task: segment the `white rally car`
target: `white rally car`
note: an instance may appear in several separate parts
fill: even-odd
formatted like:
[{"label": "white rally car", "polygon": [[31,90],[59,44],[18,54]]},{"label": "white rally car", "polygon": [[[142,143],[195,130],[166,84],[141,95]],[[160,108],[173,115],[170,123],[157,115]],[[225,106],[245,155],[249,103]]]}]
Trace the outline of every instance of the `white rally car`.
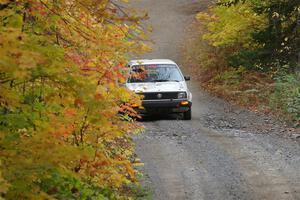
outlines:
[{"label": "white rally car", "polygon": [[186,81],[190,80],[190,77],[184,76],[179,68],[176,63],[170,60],[164,59],[152,59],[150,60],[133,60],[129,62],[128,66],[130,69],[130,74],[128,79],[126,83],[126,87],[137,94],[142,95],[142,107],[136,107],[135,109],[141,114],[158,114],[179,113],[183,113],[183,120],[190,120],[192,116],[191,108],[192,106],[192,95],[187,86]]}]

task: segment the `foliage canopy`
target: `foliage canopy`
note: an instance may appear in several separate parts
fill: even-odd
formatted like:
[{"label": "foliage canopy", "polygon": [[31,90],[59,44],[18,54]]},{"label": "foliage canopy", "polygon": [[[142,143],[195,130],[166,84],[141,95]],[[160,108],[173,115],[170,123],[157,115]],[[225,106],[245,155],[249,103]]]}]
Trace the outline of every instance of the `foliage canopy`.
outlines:
[{"label": "foliage canopy", "polygon": [[68,0],[19,0],[15,1],[1,0],[0,5],[0,114],[0,197],[7,199],[103,199],[109,198],[116,199],[124,195],[123,186],[135,181],[135,173],[130,161],[132,154],[132,145],[129,136],[140,128],[129,118],[135,114],[130,106],[132,102],[138,102],[139,98],[118,85],[126,78],[123,72],[128,53],[138,53],[148,50],[142,41],[145,37],[140,21],[146,18],[146,15],[138,16],[134,11],[130,10],[130,14],[124,3],[106,0],[88,0],[84,1]]},{"label": "foliage canopy", "polygon": [[204,21],[209,32],[202,37],[213,45],[222,48],[227,48],[227,51],[231,51],[231,56],[228,57],[229,64],[236,67],[243,66],[248,68],[266,71],[271,71],[280,70],[281,66],[288,65],[290,71],[296,67],[300,50],[300,2],[297,0],[267,0],[269,1],[254,0],[236,1],[222,0],[210,9],[209,13],[198,13],[198,19]]}]

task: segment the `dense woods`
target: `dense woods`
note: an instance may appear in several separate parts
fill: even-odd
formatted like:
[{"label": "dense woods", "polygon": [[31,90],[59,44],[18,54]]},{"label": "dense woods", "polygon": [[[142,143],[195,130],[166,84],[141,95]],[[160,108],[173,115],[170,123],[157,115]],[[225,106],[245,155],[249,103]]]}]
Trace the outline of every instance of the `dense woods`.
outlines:
[{"label": "dense woods", "polygon": [[118,84],[125,80],[124,68],[128,55],[142,52],[148,49],[142,42],[145,38],[140,20],[146,19],[146,15],[139,15],[134,11],[126,7],[126,1],[97,0],[78,1],[74,0],[1,0],[0,9],[0,123],[0,199],[127,199],[134,195],[130,189],[136,180],[136,173],[131,163],[132,153],[132,143],[129,136],[139,131],[140,127],[130,119],[135,114],[130,105],[139,101],[137,97]]},{"label": "dense woods", "polygon": [[220,0],[206,11],[197,14],[198,23],[200,37],[197,39],[196,46],[189,51],[189,60],[196,54],[196,64],[200,66],[200,77],[204,86],[218,95],[224,96],[228,99],[257,110],[275,113],[284,119],[291,122],[295,126],[300,126],[300,85],[298,73],[300,62],[300,1],[296,0],[270,0],[266,1],[258,0]]}]

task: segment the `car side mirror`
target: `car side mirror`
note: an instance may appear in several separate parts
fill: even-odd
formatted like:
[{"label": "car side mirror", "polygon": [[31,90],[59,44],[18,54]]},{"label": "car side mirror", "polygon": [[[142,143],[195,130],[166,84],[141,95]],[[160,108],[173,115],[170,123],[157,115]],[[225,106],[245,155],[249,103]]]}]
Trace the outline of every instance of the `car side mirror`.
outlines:
[{"label": "car side mirror", "polygon": [[190,81],[191,80],[190,76],[184,76],[185,81]]}]

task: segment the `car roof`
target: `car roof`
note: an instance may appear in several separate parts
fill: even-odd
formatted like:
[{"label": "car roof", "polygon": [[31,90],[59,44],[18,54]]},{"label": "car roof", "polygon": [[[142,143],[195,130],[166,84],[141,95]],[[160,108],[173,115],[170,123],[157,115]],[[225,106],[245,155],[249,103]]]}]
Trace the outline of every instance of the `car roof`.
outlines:
[{"label": "car roof", "polygon": [[150,64],[172,64],[177,65],[174,61],[167,59],[140,59],[138,60],[132,60],[128,62],[129,66],[137,65],[141,65],[141,64],[145,65]]}]

